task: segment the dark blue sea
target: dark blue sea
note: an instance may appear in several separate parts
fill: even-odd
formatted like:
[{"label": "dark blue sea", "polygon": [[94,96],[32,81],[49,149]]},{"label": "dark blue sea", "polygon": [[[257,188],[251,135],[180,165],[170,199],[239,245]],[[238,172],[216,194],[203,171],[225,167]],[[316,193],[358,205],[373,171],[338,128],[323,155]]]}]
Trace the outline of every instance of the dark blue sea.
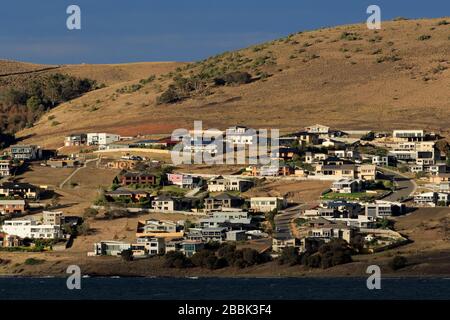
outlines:
[{"label": "dark blue sea", "polygon": [[450,300],[450,278],[391,278],[381,279],[381,290],[371,290],[367,289],[365,278],[200,278],[196,279],[180,278],[81,278],[81,290],[68,290],[64,278],[7,278],[0,278],[0,300],[40,300],[44,299],[59,300],[108,300],[112,299],[123,300],[267,300],[322,300],[326,299],[353,300],[384,300],[388,299],[397,300],[409,299],[422,300]]}]

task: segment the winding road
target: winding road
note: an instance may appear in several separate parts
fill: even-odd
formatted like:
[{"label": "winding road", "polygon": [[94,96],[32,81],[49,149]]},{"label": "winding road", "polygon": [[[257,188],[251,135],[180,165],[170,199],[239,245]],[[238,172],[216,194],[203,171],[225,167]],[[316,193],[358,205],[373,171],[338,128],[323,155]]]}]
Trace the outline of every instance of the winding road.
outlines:
[{"label": "winding road", "polygon": [[382,200],[394,202],[401,202],[413,195],[415,193],[417,186],[414,180],[395,171],[385,168],[379,170],[387,177],[393,180],[396,190],[387,196],[382,199]]}]

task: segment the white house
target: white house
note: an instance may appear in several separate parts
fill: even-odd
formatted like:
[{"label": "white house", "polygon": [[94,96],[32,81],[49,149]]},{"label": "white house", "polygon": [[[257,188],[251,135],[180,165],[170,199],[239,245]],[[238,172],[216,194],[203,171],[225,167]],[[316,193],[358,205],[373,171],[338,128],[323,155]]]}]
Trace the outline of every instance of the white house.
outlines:
[{"label": "white house", "polygon": [[287,201],[285,198],[281,197],[252,197],[250,200],[251,209],[254,211],[259,212],[270,212],[276,209],[276,210],[280,210],[284,209],[287,205]]},{"label": "white house", "polygon": [[62,234],[60,225],[49,225],[39,224],[33,220],[6,220],[3,225],[2,228],[5,233],[23,238],[38,239],[56,239],[61,238]]},{"label": "white house", "polygon": [[121,137],[119,135],[108,133],[88,133],[87,136],[87,144],[90,145],[106,145],[119,141]]}]

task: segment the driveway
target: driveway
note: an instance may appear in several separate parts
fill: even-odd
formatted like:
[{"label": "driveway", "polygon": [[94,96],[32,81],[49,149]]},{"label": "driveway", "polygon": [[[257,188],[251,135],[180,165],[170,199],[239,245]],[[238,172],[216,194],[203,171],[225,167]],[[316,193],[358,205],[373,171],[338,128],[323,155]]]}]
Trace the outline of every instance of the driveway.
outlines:
[{"label": "driveway", "polygon": [[279,238],[288,239],[294,237],[291,230],[290,223],[294,218],[299,215],[301,209],[307,206],[307,204],[302,204],[287,209],[279,212],[274,218],[275,228],[274,237]]},{"label": "driveway", "polygon": [[387,196],[383,198],[383,200],[395,202],[400,202],[404,200],[413,195],[417,187],[417,186],[414,180],[399,173],[389,169],[383,168],[379,170],[382,171],[385,176],[391,178],[394,183],[396,190]]}]

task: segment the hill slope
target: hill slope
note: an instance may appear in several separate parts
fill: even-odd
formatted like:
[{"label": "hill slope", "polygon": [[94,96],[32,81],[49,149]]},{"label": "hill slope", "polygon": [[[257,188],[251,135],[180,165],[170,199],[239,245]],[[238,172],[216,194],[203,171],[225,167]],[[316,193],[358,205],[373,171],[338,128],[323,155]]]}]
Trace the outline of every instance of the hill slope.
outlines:
[{"label": "hill slope", "polygon": [[[365,25],[349,25],[294,34],[288,37],[234,52],[227,53],[196,63],[190,64],[176,71],[145,82],[138,87],[126,87],[139,82],[120,83],[92,92],[54,109],[49,113],[62,125],[52,126],[45,116],[34,127],[20,132],[19,136],[28,137],[27,141],[54,146],[61,145],[63,136],[71,132],[97,130],[103,130],[125,134],[152,133],[170,133],[172,129],[180,127],[191,128],[194,120],[203,120],[205,126],[223,128],[230,125],[243,124],[256,128],[269,127],[290,131],[317,122],[348,129],[373,128],[383,129],[404,128],[423,128],[446,132],[450,112],[450,18],[423,20],[407,20],[384,22],[380,31],[368,30]],[[194,90],[186,100],[173,104],[156,104],[157,99],[173,81],[174,77],[196,76],[209,78],[202,90]],[[251,83],[232,86],[216,86],[210,81],[213,77],[233,71],[247,71],[255,78]]]}]

